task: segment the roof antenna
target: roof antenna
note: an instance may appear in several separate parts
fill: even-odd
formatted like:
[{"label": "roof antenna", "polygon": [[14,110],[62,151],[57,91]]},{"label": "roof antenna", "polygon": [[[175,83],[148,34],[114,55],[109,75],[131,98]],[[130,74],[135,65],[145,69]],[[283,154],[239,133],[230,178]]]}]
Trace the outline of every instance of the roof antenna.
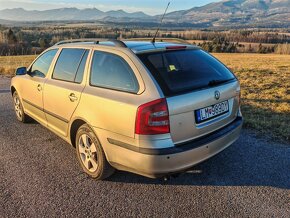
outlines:
[{"label": "roof antenna", "polygon": [[170,3],[169,1],[168,4],[162,17],[160,21],[160,23],[156,32],[151,42],[154,43],[155,43],[157,35],[159,31],[160,27],[162,24],[164,18],[169,7]]}]

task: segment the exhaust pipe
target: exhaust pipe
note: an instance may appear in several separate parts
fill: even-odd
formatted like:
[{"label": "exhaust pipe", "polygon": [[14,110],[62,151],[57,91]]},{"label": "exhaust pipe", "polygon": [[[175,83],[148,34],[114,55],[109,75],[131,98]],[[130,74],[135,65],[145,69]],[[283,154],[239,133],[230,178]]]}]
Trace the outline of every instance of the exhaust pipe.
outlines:
[{"label": "exhaust pipe", "polygon": [[172,179],[175,179],[181,175],[180,173],[176,173],[178,174],[174,174],[168,175],[163,177],[163,181],[166,182],[167,182]]}]

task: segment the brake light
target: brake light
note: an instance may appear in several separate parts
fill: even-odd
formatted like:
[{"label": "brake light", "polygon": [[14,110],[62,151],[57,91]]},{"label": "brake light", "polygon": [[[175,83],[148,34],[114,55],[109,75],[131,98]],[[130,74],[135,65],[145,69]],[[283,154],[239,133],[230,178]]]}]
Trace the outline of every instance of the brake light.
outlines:
[{"label": "brake light", "polygon": [[146,103],[138,107],[136,118],[135,129],[135,134],[148,135],[163,134],[168,133],[170,132],[169,117],[169,113],[167,103],[165,99],[163,98]]},{"label": "brake light", "polygon": [[188,47],[186,46],[167,46],[166,48],[167,50],[174,49],[185,49]]}]

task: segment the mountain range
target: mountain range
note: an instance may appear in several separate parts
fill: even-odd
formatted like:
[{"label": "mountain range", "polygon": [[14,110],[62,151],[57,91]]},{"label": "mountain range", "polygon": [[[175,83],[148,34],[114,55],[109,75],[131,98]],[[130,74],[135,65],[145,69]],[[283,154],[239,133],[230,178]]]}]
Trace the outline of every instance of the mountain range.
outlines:
[{"label": "mountain range", "polygon": [[[164,20],[165,23],[169,23],[180,24],[185,23],[202,27],[235,26],[249,26],[253,25],[258,26],[275,26],[290,27],[290,0],[223,0],[225,1],[215,2],[199,7],[194,7],[187,10],[175,11],[167,14]],[[158,23],[162,15],[151,16],[141,12],[128,13],[122,10],[110,11],[104,12],[95,8],[86,9],[66,8],[47,10],[42,11],[32,10],[31,11],[20,8],[13,9],[8,9],[0,10],[0,20],[19,21],[27,21],[31,22],[38,21],[87,21],[128,22],[140,23],[153,22]]]},{"label": "mountain range", "polygon": [[128,13],[122,10],[104,12],[95,8],[80,9],[74,8],[65,8],[46,10],[42,11],[32,10],[31,11],[20,8],[16,8],[14,9],[8,9],[0,10],[0,19],[10,20],[17,21],[51,21],[74,20],[100,20],[104,19],[108,17],[121,18],[125,17],[130,18],[150,18],[150,16],[145,14],[146,13],[140,12]]},{"label": "mountain range", "polygon": [[211,3],[201,7],[195,7],[188,10],[178,11],[167,14],[166,19],[167,22],[180,22],[184,23],[185,22],[199,24],[207,24],[211,26],[244,25],[258,25],[262,26],[277,25],[281,25],[290,27],[290,0],[227,0],[218,2]]}]

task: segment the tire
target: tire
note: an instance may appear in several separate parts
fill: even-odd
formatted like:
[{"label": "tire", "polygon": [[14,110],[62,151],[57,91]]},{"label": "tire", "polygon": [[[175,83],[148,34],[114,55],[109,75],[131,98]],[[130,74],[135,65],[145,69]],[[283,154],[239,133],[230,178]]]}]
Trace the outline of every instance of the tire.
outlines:
[{"label": "tire", "polygon": [[106,158],[105,154],[99,141],[95,134],[87,124],[83,124],[78,130],[76,136],[76,153],[79,163],[82,167],[83,171],[91,177],[97,180],[102,180],[109,177],[114,173],[114,169],[108,162]]},{"label": "tire", "polygon": [[16,90],[13,94],[13,96],[14,108],[17,120],[23,123],[28,123],[32,121],[32,118],[28,116],[28,115],[24,113],[23,105],[22,104],[19,96]]}]

